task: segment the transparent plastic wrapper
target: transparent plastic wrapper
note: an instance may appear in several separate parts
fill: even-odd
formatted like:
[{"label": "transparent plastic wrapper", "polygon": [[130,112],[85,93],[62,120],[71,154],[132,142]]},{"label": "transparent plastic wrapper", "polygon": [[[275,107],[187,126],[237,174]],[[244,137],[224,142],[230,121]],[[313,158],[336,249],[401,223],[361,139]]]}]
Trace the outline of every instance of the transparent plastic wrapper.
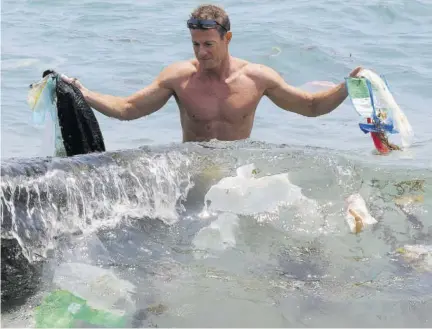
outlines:
[{"label": "transparent plastic wrapper", "polygon": [[381,153],[387,153],[392,150],[401,150],[399,146],[391,143],[388,139],[388,134],[400,134],[402,147],[405,149],[410,147],[413,141],[414,133],[412,127],[403,111],[399,107],[389,89],[387,81],[383,75],[379,75],[370,70],[364,69],[359,72],[358,77],[352,77],[346,78],[346,84],[349,95],[355,110],[363,120],[359,124],[361,130],[365,133],[370,133],[376,148]]},{"label": "transparent plastic wrapper", "polygon": [[118,278],[112,270],[77,262],[65,262],[56,267],[53,280],[55,289],[43,298],[41,304],[36,307],[34,313],[35,328],[47,328],[112,327],[116,328],[125,327],[130,323],[132,314],[136,311],[132,296],[136,291],[136,287],[128,281]]},{"label": "transparent plastic wrapper", "polygon": [[63,290],[69,291],[76,296],[85,299],[88,305],[96,309],[105,310],[122,316],[124,312],[133,308],[132,294],[135,292],[136,288],[133,284],[125,280],[118,278],[113,271],[86,264],[74,262],[63,263],[55,270],[54,283]]},{"label": "transparent plastic wrapper", "polygon": [[66,152],[64,147],[62,135],[57,112],[56,101],[56,86],[57,80],[50,75],[46,75],[45,77],[36,83],[31,84],[30,87],[27,98],[27,102],[32,112],[32,118],[34,123],[40,126],[45,125],[45,135],[44,142],[41,153],[58,156],[65,156]]},{"label": "transparent plastic wrapper", "polygon": [[79,297],[66,290],[57,290],[45,297],[41,305],[35,308],[35,328],[89,328],[93,327],[110,328],[121,328],[127,326],[128,320],[126,316],[114,314],[106,311],[93,308],[89,306],[85,299]]},{"label": "transparent plastic wrapper", "polygon": [[377,220],[371,216],[367,208],[366,203],[362,196],[359,194],[354,194],[349,196],[346,200],[347,205],[346,220],[350,229],[351,233],[359,233],[364,230],[366,226],[377,224]]},{"label": "transparent plastic wrapper", "polygon": [[221,213],[217,219],[210,223],[210,225],[201,229],[196,235],[193,241],[195,248],[200,250],[219,251],[223,251],[229,248],[235,247],[236,243],[236,239],[235,237],[236,231],[239,225],[239,219],[237,215],[229,213]]},{"label": "transparent plastic wrapper", "polygon": [[55,147],[50,153],[55,156],[71,156],[96,152],[101,152],[105,151],[105,146],[103,137],[97,120],[91,108],[85,100],[81,92],[75,85],[66,82],[61,78],[64,76],[50,70],[46,70],[41,80],[30,85],[30,89],[27,96],[27,102],[32,112],[33,122],[37,125],[45,125],[47,129],[52,130],[47,132],[45,139],[48,138],[47,144],[43,145],[43,153],[46,153],[46,147],[50,148]]},{"label": "transparent plastic wrapper", "polygon": [[257,178],[257,170],[254,164],[247,164],[236,169],[236,176],[222,178],[218,183],[212,186],[205,196],[205,211],[210,212],[216,211],[225,212],[229,212],[241,215],[252,215],[260,213],[266,213],[277,211],[279,206],[299,206],[308,209],[311,207],[316,207],[315,203],[305,197],[302,193],[301,188],[291,183],[287,173],[265,176]]}]

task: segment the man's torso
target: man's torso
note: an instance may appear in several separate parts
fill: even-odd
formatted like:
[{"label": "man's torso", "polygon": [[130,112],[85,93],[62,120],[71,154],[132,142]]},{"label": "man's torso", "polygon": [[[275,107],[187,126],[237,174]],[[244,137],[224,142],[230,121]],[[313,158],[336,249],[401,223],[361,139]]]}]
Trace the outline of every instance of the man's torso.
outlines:
[{"label": "man's torso", "polygon": [[222,140],[235,140],[248,138],[252,129],[256,108],[263,94],[263,88],[250,76],[250,64],[245,61],[234,59],[234,66],[228,78],[223,81],[207,78],[199,75],[194,62],[190,61],[190,67],[186,66],[185,71],[173,85],[174,95],[180,110],[181,121],[184,141],[195,141],[215,139]]}]

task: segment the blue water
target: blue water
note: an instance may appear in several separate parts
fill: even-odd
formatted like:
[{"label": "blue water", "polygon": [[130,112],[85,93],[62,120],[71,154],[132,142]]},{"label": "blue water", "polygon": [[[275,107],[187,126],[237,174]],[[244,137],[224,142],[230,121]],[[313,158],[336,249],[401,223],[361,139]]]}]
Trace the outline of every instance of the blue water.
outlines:
[{"label": "blue water", "polygon": [[[259,105],[251,137],[252,142],[231,147],[223,144],[217,154],[228,176],[240,165],[255,161],[268,173],[292,172],[294,183],[302,187],[308,196],[317,200],[339,224],[321,241],[315,236],[306,242],[293,232],[244,223],[238,252],[207,263],[191,265],[179,254],[171,268],[173,280],[166,288],[160,274],[155,281],[145,278],[137,283],[152,285],[163,303],[169,303],[168,312],[153,321],[160,326],[302,326],[317,325],[430,326],[430,289],[421,297],[422,287],[431,282],[431,276],[410,277],[404,284],[387,281],[399,275],[390,270],[386,253],[404,244],[431,244],[432,132],[432,93],[432,4],[430,0],[370,0],[357,3],[337,0],[317,1],[219,1],[230,15],[233,34],[230,50],[232,55],[273,67],[293,86],[302,86],[315,80],[339,83],[358,65],[385,75],[396,100],[407,116],[415,132],[414,144],[407,152],[394,152],[386,157],[374,155],[372,140],[358,129],[358,116],[348,100],[330,114],[317,118],[307,118],[281,110],[264,98]],[[85,86],[97,92],[116,95],[128,95],[149,84],[165,65],[194,56],[185,20],[199,1],[84,1],[65,2],[6,0],[2,2],[1,37],[1,162],[9,164],[11,158],[30,158],[47,154],[45,128],[33,125],[26,100],[29,84],[38,80],[44,70],[51,69],[79,78]],[[196,169],[209,154],[205,147],[180,145],[181,131],[178,109],[173,98],[164,108],[148,117],[128,122],[121,122],[96,113],[109,152],[134,150],[143,146],[154,146],[153,152],[140,154],[128,164],[119,161],[102,173],[80,174],[77,170],[65,171],[64,176],[76,178],[78,185],[64,185],[71,206],[80,200],[74,193],[86,190],[86,180],[108,175],[106,182],[119,183],[124,177],[124,170],[140,169],[141,178],[148,174],[143,164],[148,162],[156,178],[146,196],[171,203],[167,212],[172,212],[179,194],[186,195],[182,177],[175,171]],[[380,227],[360,238],[347,233],[343,217],[343,197],[358,190],[362,193],[375,216],[384,221]],[[423,201],[404,209],[423,223],[420,228],[405,218],[387,196],[396,194],[394,184],[413,179],[424,179]],[[331,282],[319,287],[300,274],[294,285],[303,282],[304,293],[292,288],[292,283],[275,274],[274,262],[285,268],[299,268]],[[365,288],[361,292],[341,291],[351,276],[355,282],[375,276],[375,265],[377,272],[385,269],[386,284]],[[2,181],[9,186],[59,185],[63,178],[46,174],[39,183],[2,176]],[[296,241],[287,242],[285,236],[299,238],[300,244],[324,249],[323,255],[298,253]],[[194,236],[192,224],[174,228],[176,235]],[[16,312],[4,324],[30,325]],[[165,212],[150,202],[155,211],[144,211],[143,217],[162,217]],[[121,260],[135,253],[114,247],[111,252]],[[118,206],[129,206],[114,190],[112,203]],[[365,257],[365,264],[345,262],[344,258]],[[123,233],[129,230],[138,236],[143,227],[127,226]],[[173,248],[180,248],[184,240],[163,242]],[[199,191],[191,202],[201,204],[204,191]],[[202,267],[226,272],[209,276]],[[84,209],[94,209],[89,191]],[[134,185],[127,194],[137,195],[132,177],[124,182]],[[110,246],[106,231],[101,231],[100,240]],[[405,305],[416,294],[416,306]],[[329,296],[333,293],[339,294],[346,303]],[[329,238],[334,232],[341,240],[335,241]],[[276,57],[273,47],[278,47],[282,52]],[[185,284],[189,287],[180,293],[177,289]],[[305,257],[314,265],[302,265]],[[184,216],[189,220],[196,215],[191,212]],[[375,294],[378,289],[385,296],[381,299]],[[287,260],[282,256],[287,250],[291,252]],[[240,312],[247,312],[251,317],[247,319]],[[152,259],[153,266],[163,266]],[[263,243],[259,247],[254,237]],[[165,151],[166,144],[173,150]]]}]

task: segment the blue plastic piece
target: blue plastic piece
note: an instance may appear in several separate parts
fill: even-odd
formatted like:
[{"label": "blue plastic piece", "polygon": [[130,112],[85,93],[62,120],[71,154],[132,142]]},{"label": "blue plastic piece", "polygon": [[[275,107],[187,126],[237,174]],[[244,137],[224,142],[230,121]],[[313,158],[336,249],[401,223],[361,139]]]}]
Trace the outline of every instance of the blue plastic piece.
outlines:
[{"label": "blue plastic piece", "polygon": [[393,124],[382,124],[378,127],[377,125],[370,123],[359,123],[359,126],[362,131],[366,134],[370,132],[387,132],[393,134],[395,134],[399,132],[395,129],[394,128]]},{"label": "blue plastic piece", "polygon": [[[376,132],[378,133],[383,132],[387,132],[393,134],[399,133],[400,132],[394,128],[393,122],[387,124],[383,123],[381,119],[376,115],[376,110],[373,97],[373,93],[372,86],[369,80],[365,78],[362,79],[365,79],[369,90],[369,94],[373,110],[371,119],[375,122],[379,122],[379,124],[377,125],[373,123],[359,123],[360,129],[366,134],[370,132]],[[388,89],[389,85],[384,75],[380,75]]]}]

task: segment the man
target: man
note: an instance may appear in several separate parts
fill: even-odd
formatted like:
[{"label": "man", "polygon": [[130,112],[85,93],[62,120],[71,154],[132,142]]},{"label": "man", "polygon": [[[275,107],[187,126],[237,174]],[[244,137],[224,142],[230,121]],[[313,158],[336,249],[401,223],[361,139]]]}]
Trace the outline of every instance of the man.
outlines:
[{"label": "man", "polygon": [[[195,59],[172,64],[162,70],[158,77],[148,86],[128,97],[119,97],[101,94],[88,90],[77,79],[63,78],[67,81],[74,83],[82,92],[89,105],[105,115],[123,120],[133,120],[150,114],[162,108],[173,95],[179,107],[184,141],[206,141],[211,139],[226,140],[247,139],[251,133],[256,109],[262,97],[266,96],[280,108],[310,117],[315,117],[331,112],[341,104],[348,95],[344,82],[323,92],[311,94],[288,85],[278,73],[266,66],[248,62],[230,55],[229,46],[232,36],[229,17],[222,8],[212,5],[203,5],[193,11],[187,25],[190,30]],[[349,76],[356,76],[361,68],[357,67]]]}]

